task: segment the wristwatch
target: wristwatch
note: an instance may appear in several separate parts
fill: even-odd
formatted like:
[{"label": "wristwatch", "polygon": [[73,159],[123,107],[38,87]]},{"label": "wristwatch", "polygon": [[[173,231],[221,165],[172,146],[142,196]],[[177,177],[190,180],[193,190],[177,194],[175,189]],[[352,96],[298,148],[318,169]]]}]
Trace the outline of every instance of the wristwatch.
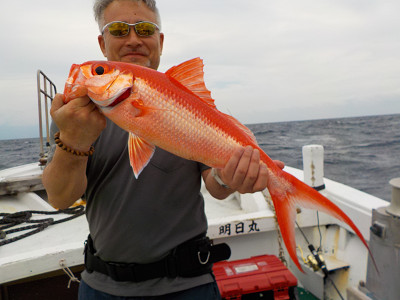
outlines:
[{"label": "wristwatch", "polygon": [[227,189],[231,188],[230,187],[224,183],[220,177],[219,176],[216,169],[212,167],[211,174],[218,184]]}]

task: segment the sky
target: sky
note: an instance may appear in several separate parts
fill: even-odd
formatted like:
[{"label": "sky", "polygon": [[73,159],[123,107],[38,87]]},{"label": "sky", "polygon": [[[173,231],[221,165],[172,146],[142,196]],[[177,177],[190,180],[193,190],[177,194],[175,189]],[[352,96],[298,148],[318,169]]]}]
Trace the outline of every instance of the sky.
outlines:
[{"label": "sky", "polygon": [[[205,81],[219,110],[232,115],[245,124],[360,116],[400,113],[400,1],[370,0],[201,0],[158,0],[165,40],[159,71],[164,72],[171,67],[191,58],[200,57],[204,60]],[[92,0],[24,0],[20,1],[1,1],[0,6],[0,108],[0,139],[39,137],[36,75],[39,68],[57,85],[58,92],[62,92],[71,64],[92,60],[104,60],[97,43],[98,28],[92,13]]]}]

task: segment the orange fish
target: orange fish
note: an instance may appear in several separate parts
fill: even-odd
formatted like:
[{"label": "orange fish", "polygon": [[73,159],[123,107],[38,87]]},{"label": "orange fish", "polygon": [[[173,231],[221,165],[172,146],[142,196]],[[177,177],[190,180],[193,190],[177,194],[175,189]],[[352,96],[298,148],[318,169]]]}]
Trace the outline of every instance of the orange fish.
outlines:
[{"label": "orange fish", "polygon": [[297,206],[319,210],[331,215],[348,224],[359,237],[370,253],[367,243],[358,229],[348,216],[338,207],[325,197],[315,190],[279,168],[258,145],[252,132],[236,119],[217,110],[211,95],[204,82],[203,63],[200,58],[195,58],[170,69],[165,73],[132,64],[113,62],[94,61],[72,66],[64,91],[65,103],[79,96],[79,87],[83,86],[87,88],[89,96],[108,118],[129,133],[128,141],[130,161],[134,173],[137,178],[153,156],[156,146],[183,158],[198,161],[215,168],[223,168],[238,147],[250,145],[260,151],[262,163],[266,165],[269,173],[268,189],[274,204],[278,222],[288,253],[299,269],[302,270],[297,258],[296,252],[294,223]]}]

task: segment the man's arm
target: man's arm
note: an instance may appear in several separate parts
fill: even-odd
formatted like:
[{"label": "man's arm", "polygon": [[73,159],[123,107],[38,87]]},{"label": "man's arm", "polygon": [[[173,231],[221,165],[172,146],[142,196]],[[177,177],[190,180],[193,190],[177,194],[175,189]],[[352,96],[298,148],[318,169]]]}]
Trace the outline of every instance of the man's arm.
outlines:
[{"label": "man's arm", "polygon": [[[229,187],[224,187],[219,183],[218,183],[212,174],[211,169],[205,170],[202,175],[207,189],[212,196],[218,199],[224,199],[231,194],[236,191],[243,194],[246,193],[252,193],[263,190],[267,187],[268,177],[268,172],[267,168],[264,164],[260,164],[260,154],[258,150],[254,149],[250,146],[238,149],[231,158],[223,169],[216,171],[223,183]],[[285,167],[283,163],[279,161],[274,162],[281,168]]]},{"label": "man's arm", "polygon": [[[50,112],[53,120],[56,124],[60,131],[60,140],[68,147],[72,149],[85,152],[88,151],[93,143],[98,137],[106,125],[106,119],[86,95],[86,89],[82,89],[80,98],[75,99],[66,104],[63,101],[63,95],[57,94],[54,98]],[[70,206],[84,194],[87,185],[86,170],[88,157],[74,155],[64,150],[57,146],[53,157],[51,161],[46,167],[43,173],[42,181],[47,193],[49,202],[54,206],[58,208],[66,208]]]},{"label": "man's arm", "polygon": [[87,185],[86,172],[87,157],[75,156],[57,147],[52,160],[46,167],[43,172],[43,176],[42,180],[48,196],[48,202],[57,208],[62,209],[68,208],[70,206],[84,194]]}]

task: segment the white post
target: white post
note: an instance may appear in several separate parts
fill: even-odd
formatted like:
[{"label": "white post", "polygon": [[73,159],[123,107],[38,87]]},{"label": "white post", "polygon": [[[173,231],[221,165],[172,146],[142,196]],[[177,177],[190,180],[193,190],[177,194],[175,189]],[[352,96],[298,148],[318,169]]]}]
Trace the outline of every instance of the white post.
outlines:
[{"label": "white post", "polygon": [[400,178],[395,178],[389,181],[390,185],[392,185],[392,197],[391,204],[386,208],[386,212],[396,217],[400,217]]},{"label": "white post", "polygon": [[323,167],[324,163],[324,150],[323,146],[319,145],[307,145],[302,147],[303,160],[304,182],[317,190],[321,190],[325,188],[325,185],[323,179],[324,175],[324,171]]}]

